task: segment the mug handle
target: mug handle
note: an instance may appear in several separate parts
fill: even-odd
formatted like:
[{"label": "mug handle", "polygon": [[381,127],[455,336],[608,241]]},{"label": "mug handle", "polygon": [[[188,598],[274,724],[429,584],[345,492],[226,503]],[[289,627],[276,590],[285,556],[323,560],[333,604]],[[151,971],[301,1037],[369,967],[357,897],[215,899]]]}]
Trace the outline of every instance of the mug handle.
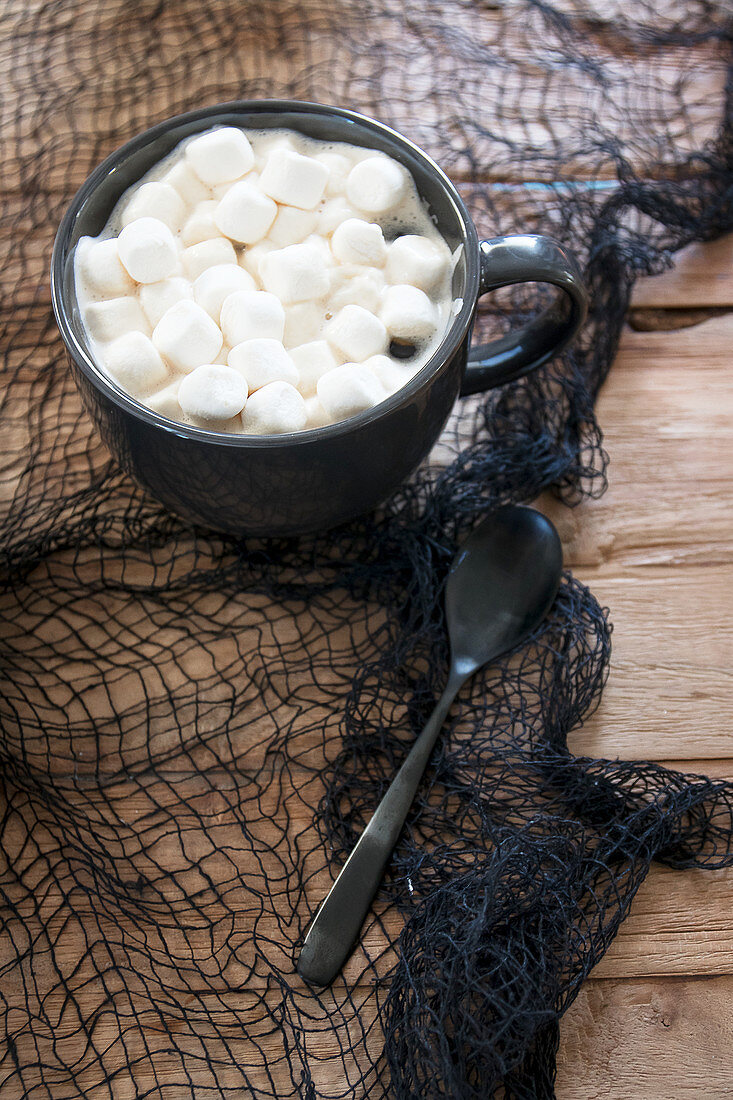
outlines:
[{"label": "mug handle", "polygon": [[569,251],[548,237],[535,235],[515,235],[480,241],[480,295],[505,286],[526,282],[545,282],[558,287],[560,291],[555,301],[537,317],[518,329],[488,344],[473,346],[469,349],[468,365],[460,391],[462,397],[501,385],[527,374],[559,353],[574,337],[584,320],[587,312],[588,296],[577,261]]}]

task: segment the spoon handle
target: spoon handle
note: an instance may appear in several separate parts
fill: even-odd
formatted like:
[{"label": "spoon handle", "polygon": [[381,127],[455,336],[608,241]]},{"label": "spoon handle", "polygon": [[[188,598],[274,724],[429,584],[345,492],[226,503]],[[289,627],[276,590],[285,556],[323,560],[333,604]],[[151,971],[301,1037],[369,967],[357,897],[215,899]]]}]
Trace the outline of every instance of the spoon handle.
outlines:
[{"label": "spoon handle", "polygon": [[322,904],[310,926],[297,962],[297,971],[306,980],[320,986],[328,985],[337,975],[351,952],[375,894],[382,880],[386,866],[410,808],[431,753],[450,707],[467,675],[452,668],[448,684],[425,726],[380,803]]}]

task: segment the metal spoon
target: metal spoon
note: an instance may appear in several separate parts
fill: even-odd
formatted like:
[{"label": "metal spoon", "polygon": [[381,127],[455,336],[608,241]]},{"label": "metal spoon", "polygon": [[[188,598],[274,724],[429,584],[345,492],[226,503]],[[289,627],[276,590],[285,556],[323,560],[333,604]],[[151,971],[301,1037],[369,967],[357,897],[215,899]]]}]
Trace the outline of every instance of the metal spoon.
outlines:
[{"label": "metal spoon", "polygon": [[379,885],[447,713],[460,688],[472,674],[528,637],[545,617],[555,598],[562,570],[562,547],[554,525],[539,512],[523,506],[507,505],[490,515],[464,542],[453,561],[446,587],[445,604],[452,659],[447,685],[437,705],[311,923],[297,962],[297,971],[304,979],[320,987],[330,984],[350,954]]}]

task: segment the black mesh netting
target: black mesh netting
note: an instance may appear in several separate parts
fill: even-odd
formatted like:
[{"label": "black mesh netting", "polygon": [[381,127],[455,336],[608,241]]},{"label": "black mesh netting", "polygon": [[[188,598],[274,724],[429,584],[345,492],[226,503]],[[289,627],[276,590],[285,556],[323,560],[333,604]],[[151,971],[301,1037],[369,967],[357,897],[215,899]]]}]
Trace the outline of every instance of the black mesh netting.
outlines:
[{"label": "black mesh netting", "polygon": [[[730,8],[718,3],[490,0],[274,0],[7,1],[2,4],[2,464],[3,532],[0,877],[4,906],[0,959],[0,1092],[3,1097],[330,1097],[552,1097],[559,1017],[613,937],[654,857],[672,866],[718,866],[733,861],[733,786],[651,765],[572,758],[565,738],[596,707],[606,675],[610,626],[591,593],[567,573],[551,615],[530,644],[478,677],[457,702],[363,939],[342,980],[317,997],[294,975],[292,956],[308,920],[441,689],[447,666],[440,591],[457,540],[498,503],[553,490],[569,504],[603,491],[605,458],[592,404],[614,355],[633,281],[667,266],[677,248],[733,228]],[[460,185],[481,231],[546,230],[579,250],[593,294],[591,317],[574,351],[530,380],[460,404],[430,462],[377,514],[318,539],[236,543],[168,516],[116,469],[93,432],[67,371],[49,304],[48,265],[55,226],[74,190],[108,151],[156,120],[205,103],[285,93],[371,112],[425,146]],[[481,323],[493,331],[537,304],[517,290],[493,300]]]}]

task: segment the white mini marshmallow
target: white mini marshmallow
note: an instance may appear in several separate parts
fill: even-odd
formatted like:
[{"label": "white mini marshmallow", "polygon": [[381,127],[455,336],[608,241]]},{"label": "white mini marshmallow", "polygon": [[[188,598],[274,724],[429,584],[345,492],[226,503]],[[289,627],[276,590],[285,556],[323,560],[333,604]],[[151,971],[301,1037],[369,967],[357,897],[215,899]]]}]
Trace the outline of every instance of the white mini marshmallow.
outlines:
[{"label": "white mini marshmallow", "polygon": [[282,304],[276,296],[264,291],[250,290],[241,290],[228,295],[222,303],[219,320],[227,342],[232,346],[257,338],[264,338],[281,341],[284,333],[285,313]]},{"label": "white mini marshmallow", "polygon": [[241,254],[240,263],[252,276],[261,285],[260,264],[262,258],[271,252],[276,250],[277,246],[272,242],[265,240],[254,246],[245,248]]},{"label": "white mini marshmallow", "polygon": [[405,385],[415,374],[415,370],[407,364],[398,363],[388,356],[384,355],[376,355],[366,360],[364,364],[379,380],[387,394],[395,393]]},{"label": "white mini marshmallow", "polygon": [[317,339],[321,336],[324,324],[324,309],[311,302],[305,302],[287,306],[285,317],[285,325],[282,339],[285,347],[289,349]]},{"label": "white mini marshmallow", "polygon": [[265,289],[275,294],[284,303],[295,303],[320,298],[328,292],[330,283],[328,269],[323,249],[313,238],[307,241],[270,252],[261,259],[259,269]]},{"label": "white mini marshmallow", "polygon": [[188,207],[193,207],[210,198],[209,188],[202,182],[184,158],[176,162],[162,178],[161,182],[166,183],[174,188]]},{"label": "white mini marshmallow", "polygon": [[177,395],[181,379],[175,379],[172,383],[145,399],[145,404],[156,413],[174,420],[180,421],[182,411],[178,401]]},{"label": "white mini marshmallow", "polygon": [[247,181],[241,181],[234,184],[219,202],[214,215],[214,219],[221,233],[235,241],[247,244],[253,244],[263,239],[272,225],[278,212],[277,204],[265,195],[256,187]]},{"label": "white mini marshmallow", "polygon": [[84,320],[92,337],[102,342],[110,341],[128,332],[139,331],[146,334],[150,333],[150,327],[139,302],[135,296],[124,296],[89,304],[84,312]]},{"label": "white mini marshmallow", "polygon": [[220,317],[223,301],[230,295],[238,291],[254,291],[256,287],[255,281],[248,272],[237,264],[221,264],[207,269],[197,278],[193,286],[193,297],[218,324]]},{"label": "white mini marshmallow", "polygon": [[346,363],[323,375],[319,380],[317,386],[318,399],[324,410],[334,421],[346,418],[373,407],[385,398],[386,394],[379,380],[367,367],[359,363]]},{"label": "white mini marshmallow", "polygon": [[318,223],[318,217],[314,212],[302,210],[289,206],[284,206],[279,209],[277,216],[268,233],[268,239],[279,247],[302,242],[305,238],[316,231]]},{"label": "white mini marshmallow", "polygon": [[[234,185],[230,181],[225,184],[218,184],[214,187],[209,187],[209,194],[215,201],[218,206],[222,199],[226,194],[227,196]],[[256,173],[252,172],[248,172],[247,176],[242,179],[234,180],[234,183],[243,184],[245,181],[250,186],[256,183]]]},{"label": "white mini marshmallow", "polygon": [[324,194],[329,175],[329,167],[312,157],[306,156],[286,148],[276,148],[269,156],[260,178],[260,186],[267,195],[281,203],[307,210],[313,210]]},{"label": "white mini marshmallow", "polygon": [[120,385],[133,396],[149,393],[164,382],[168,375],[167,369],[151,340],[141,332],[131,331],[115,339],[105,351],[104,362],[107,370]]},{"label": "white mini marshmallow", "polygon": [[151,326],[155,326],[167,310],[178,301],[193,298],[193,293],[190,282],[185,278],[178,276],[173,277],[153,283],[144,284],[140,287],[139,296],[140,302]]},{"label": "white mini marshmallow", "polygon": [[177,303],[167,310],[154,329],[152,336],[153,343],[163,357],[177,370],[186,373],[203,364],[210,364],[218,354],[222,345],[222,334],[218,327],[202,307],[192,301],[186,300]]},{"label": "white mini marshmallow", "polygon": [[275,150],[284,149],[295,151],[295,146],[291,135],[281,131],[259,134],[255,151],[255,167],[261,171],[270,156]]},{"label": "white mini marshmallow", "polygon": [[211,198],[198,203],[184,224],[181,233],[181,240],[184,246],[191,246],[202,242],[220,237],[220,231],[214,220],[214,213],[219,203]]},{"label": "white mini marshmallow", "polygon": [[205,240],[184,249],[182,256],[184,269],[190,281],[195,281],[203,271],[217,265],[237,263],[237,255],[230,241],[221,237],[215,239]]},{"label": "white mini marshmallow", "polygon": [[316,396],[312,396],[305,399],[306,412],[307,416],[306,427],[310,429],[325,426],[332,422],[331,418],[326,412]]},{"label": "white mini marshmallow", "polygon": [[228,356],[228,365],[239,371],[246,380],[251,393],[274,381],[284,381],[294,386],[298,385],[298,371],[292,359],[278,340],[264,338],[247,340],[232,348]]},{"label": "white mini marshmallow", "polygon": [[380,319],[359,305],[349,303],[326,325],[325,334],[329,342],[349,359],[355,362],[361,362],[371,356],[384,351],[388,342],[387,330]]},{"label": "white mini marshmallow", "polygon": [[77,246],[76,260],[87,292],[93,295],[109,297],[126,295],[134,291],[134,283],[119,259],[117,238],[94,240],[88,237],[82,237]]},{"label": "white mini marshmallow", "polygon": [[328,168],[329,174],[325,190],[325,194],[330,197],[341,195],[345,192],[347,177],[353,165],[349,158],[341,154],[332,152],[318,153],[314,158]]},{"label": "white mini marshmallow", "polygon": [[144,216],[124,227],[117,238],[120,259],[128,273],[135,281],[143,283],[157,282],[177,272],[179,264],[176,241],[169,227],[158,219]]},{"label": "white mini marshmallow", "polygon": [[251,172],[242,180],[232,183],[231,181],[216,185],[210,188],[211,197],[216,201],[217,205],[229,192],[236,183],[246,182],[248,186],[253,187],[257,190],[257,176],[255,172]]},{"label": "white mini marshmallow", "polygon": [[382,230],[379,225],[354,218],[350,218],[341,223],[335,230],[332,237],[331,248],[335,257],[342,263],[367,265],[375,267],[383,266],[387,255],[387,251]]},{"label": "white mini marshmallow", "polygon": [[302,244],[311,246],[319,256],[322,263],[326,265],[329,269],[333,266],[333,256],[330,249],[329,244],[321,235],[314,233],[305,240]]},{"label": "white mini marshmallow", "polygon": [[357,304],[373,313],[377,314],[385,284],[384,277],[380,269],[371,269],[356,265],[340,265],[331,272],[331,291],[328,301],[330,310],[334,313],[348,304]]},{"label": "white mini marshmallow", "polygon": [[305,343],[291,349],[289,353],[298,371],[299,376],[298,389],[305,398],[315,395],[317,382],[321,376],[339,365],[339,361],[335,356],[329,344],[324,340],[318,340]]},{"label": "white mini marshmallow", "polygon": [[249,398],[242,414],[242,425],[246,434],[278,434],[301,431],[306,426],[307,416],[305,402],[301,394],[291,385],[286,382],[275,381],[260,389]]},{"label": "white mini marshmallow", "polygon": [[407,188],[408,178],[405,170],[394,161],[384,156],[370,156],[356,164],[348,175],[346,193],[349,202],[361,210],[373,214],[384,214],[394,208],[404,195]]},{"label": "white mini marshmallow", "polygon": [[164,222],[174,234],[180,229],[186,215],[186,205],[176,190],[168,183],[160,181],[152,181],[138,186],[127,203],[122,213],[122,225],[126,226],[134,221],[144,217],[152,217]]},{"label": "white mini marshmallow", "polygon": [[450,264],[450,253],[446,245],[418,235],[405,235],[396,239],[389,247],[386,266],[387,279],[393,284],[410,284],[428,292],[447,274]]},{"label": "white mini marshmallow", "polygon": [[254,163],[254,154],[248,139],[241,130],[231,127],[221,127],[203,134],[189,142],[185,149],[186,159],[202,182],[210,186],[238,179],[251,169]]},{"label": "white mini marshmallow", "polygon": [[358,217],[355,210],[341,195],[324,203],[318,214],[318,232],[329,237],[345,220]]},{"label": "white mini marshmallow", "polygon": [[422,290],[410,285],[388,286],[383,296],[380,317],[390,335],[399,339],[420,340],[428,338],[435,332],[438,322],[437,310],[435,305]]},{"label": "white mini marshmallow", "polygon": [[229,419],[240,413],[246,404],[248,389],[246,380],[240,372],[228,366],[207,364],[197,367],[181,381],[178,393],[178,401],[184,413],[195,418],[208,421]]}]

